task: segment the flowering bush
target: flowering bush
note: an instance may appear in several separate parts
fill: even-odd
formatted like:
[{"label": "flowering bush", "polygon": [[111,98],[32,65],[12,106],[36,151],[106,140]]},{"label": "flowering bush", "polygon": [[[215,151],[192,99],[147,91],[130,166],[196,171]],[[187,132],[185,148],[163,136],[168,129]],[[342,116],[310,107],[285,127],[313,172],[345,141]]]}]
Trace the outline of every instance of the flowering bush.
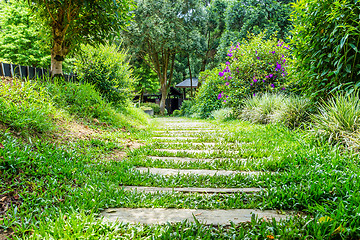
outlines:
[{"label": "flowering bush", "polygon": [[223,79],[218,76],[220,69],[216,68],[212,70],[207,70],[201,73],[199,79],[202,84],[199,90],[196,94],[193,108],[193,112],[198,113],[200,118],[208,118],[211,114],[212,111],[220,109],[222,106],[221,102],[217,100],[216,95],[214,95],[214,92],[218,92],[220,88],[223,83]]},{"label": "flowering bush", "polygon": [[242,100],[250,94],[255,95],[256,93],[270,91],[281,91],[285,90],[288,82],[288,69],[291,61],[289,47],[283,42],[273,37],[267,40],[263,40],[264,35],[263,33],[256,36],[252,36],[242,44],[232,45],[227,54],[228,58],[226,63],[222,65],[222,69],[218,74],[223,80],[223,84],[221,90],[218,94],[217,98],[227,104],[228,106],[237,108],[241,103]]}]

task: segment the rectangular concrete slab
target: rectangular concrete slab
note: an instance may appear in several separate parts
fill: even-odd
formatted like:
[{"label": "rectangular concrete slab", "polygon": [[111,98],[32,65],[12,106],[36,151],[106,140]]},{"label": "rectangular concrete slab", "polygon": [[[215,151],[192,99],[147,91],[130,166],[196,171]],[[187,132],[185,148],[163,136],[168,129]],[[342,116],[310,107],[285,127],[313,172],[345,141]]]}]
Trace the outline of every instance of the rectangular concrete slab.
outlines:
[{"label": "rectangular concrete slab", "polygon": [[215,130],[208,130],[202,129],[200,130],[165,130],[153,131],[153,133],[166,133],[173,134],[190,133],[212,133],[217,131]]},{"label": "rectangular concrete slab", "polygon": [[242,162],[248,161],[246,160],[248,159],[240,158],[216,158],[212,159],[208,158],[195,158],[177,157],[167,157],[153,156],[149,156],[147,157],[153,160],[170,161],[172,161],[180,163],[199,162],[204,162],[204,163],[208,162],[223,161]]},{"label": "rectangular concrete slab", "polygon": [[240,193],[245,193],[249,194],[259,192],[262,190],[259,188],[198,188],[194,187],[182,188],[166,188],[154,187],[132,186],[124,186],[123,189],[128,191],[132,191],[148,193],[161,193],[168,192],[172,193],[175,192],[190,193],[194,193],[215,194],[221,194]]},{"label": "rectangular concrete slab", "polygon": [[217,153],[234,154],[239,154],[239,151],[232,151],[214,150],[188,150],[170,149],[155,149],[155,151],[162,152],[172,153],[176,154],[178,153],[195,154],[208,154]]},{"label": "rectangular concrete slab", "polygon": [[250,171],[236,171],[218,170],[214,170],[194,169],[174,169],[158,168],[154,168],[138,167],[134,169],[138,171],[141,173],[146,173],[157,174],[166,176],[177,175],[190,175],[188,174],[201,175],[213,176],[217,175],[228,176],[239,174],[249,175],[251,176],[255,175],[264,174],[264,172]]},{"label": "rectangular concrete slab", "polygon": [[190,146],[188,145],[194,146],[198,146],[215,147],[216,145],[216,143],[206,143],[200,142],[202,143],[188,142],[157,142],[157,144],[166,145],[173,145],[171,146],[177,145],[181,146],[185,145]]},{"label": "rectangular concrete slab", "polygon": [[182,140],[196,140],[200,138],[194,137],[154,137],[151,139],[162,140],[171,140],[175,141]]},{"label": "rectangular concrete slab", "polygon": [[267,210],[263,211],[255,209],[242,209],[220,210],[183,209],[148,208],[139,208],[135,209],[127,208],[111,208],[101,212],[104,222],[118,222],[136,224],[138,223],[143,224],[160,224],[182,222],[186,220],[193,223],[195,217],[201,224],[218,225],[228,225],[232,222],[235,224],[251,221],[251,219],[253,214],[260,218],[263,218],[268,221],[274,219],[276,220],[285,219],[291,215],[282,214],[275,210]]}]

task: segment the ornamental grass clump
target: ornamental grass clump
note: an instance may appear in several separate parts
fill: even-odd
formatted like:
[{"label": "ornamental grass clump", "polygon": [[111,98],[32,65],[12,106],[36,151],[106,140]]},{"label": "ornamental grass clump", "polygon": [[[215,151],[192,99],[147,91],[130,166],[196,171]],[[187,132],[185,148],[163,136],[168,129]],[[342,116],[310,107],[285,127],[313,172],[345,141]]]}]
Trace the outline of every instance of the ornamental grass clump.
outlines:
[{"label": "ornamental grass clump", "polygon": [[290,96],[284,98],[284,101],[280,109],[275,109],[270,118],[271,123],[281,123],[289,128],[293,129],[299,127],[303,123],[309,121],[309,114],[312,108],[312,102],[307,98],[299,96],[294,95]]},{"label": "ornamental grass clump", "polygon": [[264,124],[273,123],[282,124],[292,129],[300,126],[304,122],[308,121],[309,117],[309,113],[311,109],[312,105],[310,100],[299,96],[288,96],[281,94],[264,93],[249,97],[244,101],[243,106],[240,111],[240,118],[244,120],[249,121],[253,123],[259,123]]},{"label": "ornamental grass clump", "polygon": [[223,70],[217,74],[223,81],[222,87],[217,94],[218,99],[223,102],[228,106],[238,108],[244,98],[250,95],[254,95],[265,92],[281,92],[286,89],[288,82],[288,71],[291,64],[291,57],[288,46],[284,42],[273,37],[264,41],[264,33],[254,36],[252,36],[245,42],[234,45],[229,49],[227,62],[222,67]]},{"label": "ornamental grass clump", "polygon": [[360,92],[356,91],[349,95],[345,95],[341,94],[337,95],[325,102],[325,100],[319,107],[319,113],[311,116],[314,124],[314,128],[313,130],[316,135],[331,143],[335,143],[340,142],[349,148],[360,149],[360,100],[359,98]]},{"label": "ornamental grass clump", "polygon": [[249,121],[253,123],[258,123],[265,124],[270,123],[271,118],[270,117],[276,110],[280,109],[283,105],[285,100],[285,95],[280,94],[263,93],[265,94],[260,94],[250,97],[245,100],[241,112],[241,116],[240,114],[241,119]]}]

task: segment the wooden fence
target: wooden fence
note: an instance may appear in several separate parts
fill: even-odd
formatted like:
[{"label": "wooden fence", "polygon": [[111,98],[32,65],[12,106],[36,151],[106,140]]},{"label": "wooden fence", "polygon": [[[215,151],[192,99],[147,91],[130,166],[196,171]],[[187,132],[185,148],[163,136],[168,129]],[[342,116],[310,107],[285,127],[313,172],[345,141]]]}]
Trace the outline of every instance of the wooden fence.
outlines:
[{"label": "wooden fence", "polygon": [[[0,76],[9,77],[15,77],[23,79],[30,79],[39,78],[43,79],[47,77],[50,77],[50,72],[48,69],[42,68],[38,68],[34,67],[24,66],[13,64],[4,63],[0,62]],[[64,74],[64,78],[69,81],[75,81],[77,77],[75,74]]]}]

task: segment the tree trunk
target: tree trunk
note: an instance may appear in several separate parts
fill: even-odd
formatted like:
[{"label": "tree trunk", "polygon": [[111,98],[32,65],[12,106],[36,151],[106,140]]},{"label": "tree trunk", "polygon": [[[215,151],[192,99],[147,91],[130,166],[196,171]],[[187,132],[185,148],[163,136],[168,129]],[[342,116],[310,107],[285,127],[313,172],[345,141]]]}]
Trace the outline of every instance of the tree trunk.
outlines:
[{"label": "tree trunk", "polygon": [[52,77],[63,76],[62,65],[64,57],[53,53],[51,55],[51,75]]},{"label": "tree trunk", "polygon": [[[64,25],[60,23],[57,23],[52,26],[52,34],[53,40],[51,52],[51,75],[52,77],[63,76],[62,65],[66,55],[69,53],[69,42],[65,40],[66,31],[67,31],[69,25]],[[59,19],[63,19],[60,16]]]},{"label": "tree trunk", "polygon": [[161,93],[160,108],[160,114],[163,115],[164,115],[165,111],[166,102],[167,94],[167,90],[166,83],[164,84],[162,84],[161,89]]},{"label": "tree trunk", "polygon": [[190,80],[191,94],[191,98],[193,98],[193,86],[192,75],[190,61],[190,55],[188,55],[188,64],[189,70]]}]

